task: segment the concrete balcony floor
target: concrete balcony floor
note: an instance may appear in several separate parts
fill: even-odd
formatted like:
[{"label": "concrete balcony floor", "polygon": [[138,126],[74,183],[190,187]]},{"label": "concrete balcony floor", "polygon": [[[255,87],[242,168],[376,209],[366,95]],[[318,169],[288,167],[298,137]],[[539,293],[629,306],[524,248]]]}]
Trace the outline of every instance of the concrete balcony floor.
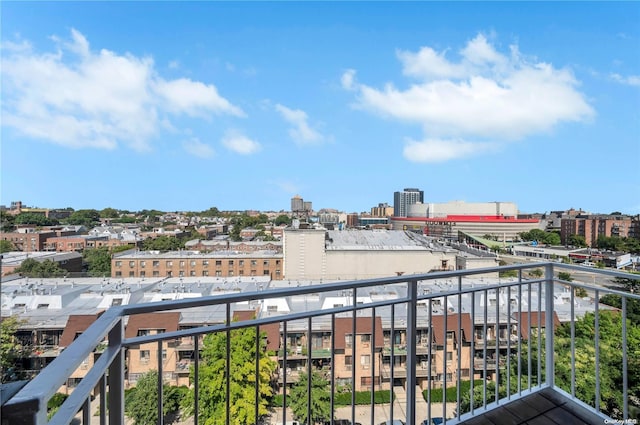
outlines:
[{"label": "concrete balcony floor", "polygon": [[468,419],[458,423],[467,425],[590,425],[603,425],[605,417],[598,414],[576,403],[562,394],[550,388],[547,388],[525,396],[520,399],[505,403],[492,410],[475,415]]}]

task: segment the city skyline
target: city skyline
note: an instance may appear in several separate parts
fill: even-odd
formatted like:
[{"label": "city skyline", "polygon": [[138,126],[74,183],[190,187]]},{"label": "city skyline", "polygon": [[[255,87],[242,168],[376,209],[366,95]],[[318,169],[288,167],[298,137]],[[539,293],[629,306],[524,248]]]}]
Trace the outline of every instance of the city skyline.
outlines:
[{"label": "city skyline", "polygon": [[0,204],[22,199],[28,205],[55,208],[114,208],[130,210],[199,211],[215,206],[224,210],[287,210],[294,194],[313,202],[313,209],[338,208],[348,212],[366,211],[381,202],[393,203],[393,193],[409,186],[424,190],[424,201],[515,202],[523,213],[575,208],[597,213],[640,214],[640,177],[637,165],[640,154],[640,3],[569,2],[553,3],[394,3],[198,2],[192,3],[4,2],[2,6],[2,165]]}]

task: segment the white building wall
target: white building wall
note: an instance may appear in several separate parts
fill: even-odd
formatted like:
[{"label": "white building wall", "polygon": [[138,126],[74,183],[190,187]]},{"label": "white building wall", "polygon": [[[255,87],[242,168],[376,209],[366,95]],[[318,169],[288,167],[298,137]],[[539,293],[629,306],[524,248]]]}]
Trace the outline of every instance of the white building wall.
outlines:
[{"label": "white building wall", "polygon": [[496,202],[474,203],[469,203],[462,201],[453,201],[445,203],[430,203],[407,205],[408,212],[407,217],[414,217],[442,218],[448,215],[480,215],[497,216],[501,215],[506,216],[517,216],[518,212],[517,204],[510,202]]}]

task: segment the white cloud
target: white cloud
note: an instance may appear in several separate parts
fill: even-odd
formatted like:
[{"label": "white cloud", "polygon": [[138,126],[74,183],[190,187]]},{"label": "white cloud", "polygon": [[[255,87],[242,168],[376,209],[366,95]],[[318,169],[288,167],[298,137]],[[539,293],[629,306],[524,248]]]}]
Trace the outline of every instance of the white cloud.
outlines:
[{"label": "white cloud", "polygon": [[489,143],[474,143],[461,140],[450,140],[428,139],[421,141],[408,140],[403,150],[403,156],[408,160],[412,162],[429,162],[427,163],[441,162],[466,157],[489,151],[494,150],[495,146]]},{"label": "white cloud", "polygon": [[182,144],[183,148],[190,154],[197,157],[205,159],[211,158],[215,156],[215,150],[210,146],[202,142],[197,138],[193,138],[183,141]]},{"label": "white cloud", "polygon": [[216,86],[186,79],[166,80],[159,76],[152,58],[116,53],[108,50],[92,51],[86,37],[73,28],[70,39],[65,41],[57,40],[54,52],[37,53],[28,42],[12,43],[3,42],[2,86],[2,106],[3,124],[27,136],[74,148],[90,147],[112,149],[122,144],[139,151],[149,150],[153,139],[163,130],[172,126],[171,117],[181,114],[206,118],[215,113],[243,116],[243,112],[219,95]]},{"label": "white cloud", "polygon": [[177,60],[171,60],[168,64],[169,69],[176,69],[180,68],[180,62]]},{"label": "white cloud", "polygon": [[341,78],[341,83],[343,88],[349,90],[353,89],[355,80],[355,77],[356,71],[352,69],[347,69],[343,74]]},{"label": "white cloud", "polygon": [[615,81],[622,84],[633,86],[640,87],[640,75],[633,75],[625,77],[619,74],[615,73],[611,74],[610,73],[610,78]]},{"label": "white cloud", "polygon": [[228,149],[239,154],[246,155],[253,154],[261,150],[261,145],[257,142],[251,139],[239,132],[235,131],[228,131],[225,135],[222,140],[222,144]]},{"label": "white cloud", "polygon": [[[343,74],[343,79],[352,82],[349,88],[355,89],[357,96],[356,107],[384,116],[421,125],[429,143],[410,144],[404,149],[414,157],[430,162],[438,158],[443,161],[484,151],[486,140],[509,142],[550,130],[559,123],[586,121],[596,114],[578,88],[579,84],[570,70],[554,68],[551,64],[540,62],[528,63],[521,55],[516,46],[510,46],[510,55],[501,54],[483,35],[478,35],[459,51],[459,60],[454,62],[446,58],[445,52],[437,52],[430,47],[423,47],[416,53],[401,51],[397,54],[403,66],[403,74],[420,80],[401,90],[390,83],[380,88],[355,83]],[[425,147],[440,153],[425,154]]]},{"label": "white cloud", "polygon": [[276,104],[275,108],[282,116],[292,126],[289,130],[290,137],[299,145],[307,145],[320,143],[326,140],[324,136],[309,126],[307,114],[303,111],[298,109],[292,109],[280,104]]}]

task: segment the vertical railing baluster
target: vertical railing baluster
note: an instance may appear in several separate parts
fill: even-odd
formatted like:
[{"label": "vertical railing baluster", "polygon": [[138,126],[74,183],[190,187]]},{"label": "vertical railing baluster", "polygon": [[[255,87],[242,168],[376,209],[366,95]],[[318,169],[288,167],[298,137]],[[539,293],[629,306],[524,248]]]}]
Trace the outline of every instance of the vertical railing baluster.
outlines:
[{"label": "vertical railing baluster", "polygon": [[600,346],[599,341],[600,337],[599,320],[599,291],[597,288],[595,291],[595,302],[594,300],[595,308],[595,376],[596,380],[595,385],[595,407],[596,411],[600,412],[600,349],[599,351]]},{"label": "vertical railing baluster", "polygon": [[416,419],[416,384],[417,386],[416,374],[417,370],[416,365],[416,353],[417,319],[416,315],[417,311],[417,280],[413,279],[408,282],[408,291],[409,301],[407,319],[407,378],[406,423],[415,423]]},{"label": "vertical railing baluster", "polygon": [[163,352],[163,343],[161,339],[157,343],[157,356],[158,368],[157,391],[158,396],[157,401],[158,425],[163,425],[164,421],[163,412]]},{"label": "vertical railing baluster", "polygon": [[532,320],[531,309],[531,287],[532,289],[531,283],[528,283],[527,292],[528,290],[528,309],[527,313],[528,317],[527,333],[528,337],[527,342],[528,350],[528,373],[527,377],[528,383],[528,390],[531,390],[532,384],[532,325],[531,318]]},{"label": "vertical railing baluster", "polygon": [[352,355],[352,359],[351,368],[352,366],[351,377],[352,390],[351,395],[351,421],[355,423],[355,408],[356,378],[356,336],[357,330],[356,326],[357,320],[357,297],[356,290],[354,287],[353,291],[352,304],[352,334],[351,343]]},{"label": "vertical railing baluster", "polygon": [[484,293],[484,306],[483,313],[484,317],[483,330],[483,390],[483,407],[486,407],[487,403],[487,346],[488,342],[487,337],[488,306],[489,303],[488,298],[488,292],[485,288]]},{"label": "vertical railing baluster", "polygon": [[259,394],[260,386],[260,364],[261,344],[260,327],[256,325],[256,337],[255,342],[256,348],[255,363],[256,361],[255,370],[255,424],[259,424],[259,415],[260,393]]},{"label": "vertical railing baluster", "polygon": [[308,375],[307,384],[307,423],[312,423],[312,398],[311,394],[312,388],[313,371],[312,358],[312,317],[309,317],[307,322],[307,371]]},{"label": "vertical railing baluster", "polygon": [[107,384],[106,375],[103,374],[100,380],[99,386],[100,386],[99,402],[100,404],[99,410],[100,420],[100,425],[106,425],[107,417],[107,399],[106,395],[107,389]]},{"label": "vertical railing baluster", "polygon": [[372,419],[375,415],[375,370],[376,372],[375,363],[375,352],[376,330],[376,313],[375,306],[372,310],[372,320],[371,324],[372,328],[372,334],[370,338],[370,345],[371,349],[370,352],[371,360],[370,358],[371,376],[371,384],[370,415]]},{"label": "vertical railing baluster", "polygon": [[[542,322],[542,282],[538,282],[538,298],[537,329],[537,368],[537,387],[541,386],[542,382]],[[548,313],[545,315],[548,316]],[[548,306],[545,308],[549,308]]]},{"label": "vertical railing baluster", "polygon": [[554,318],[555,311],[554,298],[554,272],[552,264],[547,264],[545,268],[546,273],[545,274],[545,299],[546,321],[545,325],[546,331],[545,344],[545,357],[546,361],[545,368],[545,373],[546,383],[549,387],[553,388],[555,384],[554,344],[554,339],[555,331],[554,327],[555,323]]},{"label": "vertical railing baluster", "polygon": [[622,364],[623,394],[623,419],[625,420],[629,419],[629,413],[628,378],[628,364],[627,331],[627,296],[621,296],[622,307]]},{"label": "vertical railing baluster", "polygon": [[571,305],[570,320],[571,318],[570,328],[571,342],[570,340],[571,348],[571,394],[574,398],[576,395],[576,386],[575,382],[576,378],[575,349],[575,288],[570,284],[570,295]]},{"label": "vertical railing baluster", "polygon": [[434,328],[432,324],[433,313],[432,308],[432,304],[433,298],[429,298],[428,309],[428,334],[429,338],[428,345],[428,380],[427,403],[427,417],[431,419],[431,394],[433,386],[432,375],[433,372],[432,367],[433,357],[432,353],[433,339],[434,336],[433,331]]},{"label": "vertical railing baluster", "polygon": [[444,348],[443,353],[442,386],[442,394],[443,398],[442,403],[442,418],[446,417],[446,387],[447,381],[446,377],[447,373],[447,365],[448,361],[447,357],[448,335],[448,316],[449,314],[448,309],[447,296],[444,296],[444,309],[443,313],[444,327],[443,334],[444,332]]},{"label": "vertical railing baluster", "polygon": [[331,388],[330,395],[330,406],[331,424],[333,425],[334,412],[335,406],[335,348],[335,313],[331,313],[331,343],[330,366],[330,384]]},{"label": "vertical railing baluster", "polygon": [[283,424],[287,425],[286,424],[287,394],[287,374],[288,366],[287,368],[288,359],[287,361],[288,356],[287,337],[287,321],[283,321],[283,341],[284,345],[283,352],[283,385],[282,389],[283,393],[283,407],[282,405],[283,413]]},{"label": "vertical railing baluster", "polygon": [[91,396],[89,395],[83,404],[82,411],[82,423],[85,425],[90,425],[90,420],[91,414],[90,416],[91,404]]},{"label": "vertical railing baluster", "polygon": [[231,359],[231,332],[230,328],[231,322],[231,306],[228,302],[226,305],[226,327],[225,334],[226,332],[225,357],[225,373],[226,377],[225,386],[225,423],[228,425],[230,424],[230,403]]},{"label": "vertical railing baluster", "polygon": [[462,366],[461,361],[462,332],[462,277],[458,275],[458,305],[457,309],[458,319],[457,342],[457,363],[456,396],[456,417],[460,418],[461,414],[460,410],[461,402],[461,370]]},{"label": "vertical railing baluster", "polygon": [[496,385],[495,386],[496,389],[495,394],[495,402],[498,403],[499,401],[499,394],[500,372],[499,364],[500,356],[500,312],[499,308],[500,302],[501,288],[496,288],[496,329],[495,350],[494,354],[496,359],[495,364],[496,371],[495,378]]},{"label": "vertical railing baluster", "polygon": [[199,335],[194,335],[194,384],[194,425],[198,425],[199,419],[199,365],[200,361],[199,350]]},{"label": "vertical railing baluster", "polygon": [[517,336],[518,340],[517,363],[517,383],[518,395],[520,396],[522,392],[522,319],[523,315],[522,310],[522,286],[523,282],[520,279],[518,287],[518,303]]},{"label": "vertical railing baluster", "polygon": [[393,420],[394,418],[394,382],[395,376],[394,372],[395,364],[395,356],[394,358],[395,350],[395,304],[391,304],[391,338],[390,361],[390,386],[391,390],[390,395],[390,419]]},{"label": "vertical railing baluster", "polygon": [[472,335],[471,335],[470,364],[470,413],[473,414],[475,407],[474,387],[475,381],[475,338],[476,334],[475,325],[475,306],[476,292],[475,290],[470,293],[471,297],[471,328]]},{"label": "vertical railing baluster", "polygon": [[[510,400],[511,396],[511,386],[510,384],[511,374],[510,370],[511,366],[511,335],[512,331],[511,316],[511,284],[507,288],[507,343],[506,366],[506,390],[507,400]],[[518,270],[518,277],[520,280],[522,272],[522,268]]]},{"label": "vertical railing baluster", "polygon": [[122,317],[109,332],[108,339],[108,343],[109,347],[119,347],[119,353],[114,359],[109,368],[108,380],[109,392],[108,402],[109,420],[109,425],[121,425],[124,421],[124,348],[122,348],[122,342],[124,335],[124,327]]}]

